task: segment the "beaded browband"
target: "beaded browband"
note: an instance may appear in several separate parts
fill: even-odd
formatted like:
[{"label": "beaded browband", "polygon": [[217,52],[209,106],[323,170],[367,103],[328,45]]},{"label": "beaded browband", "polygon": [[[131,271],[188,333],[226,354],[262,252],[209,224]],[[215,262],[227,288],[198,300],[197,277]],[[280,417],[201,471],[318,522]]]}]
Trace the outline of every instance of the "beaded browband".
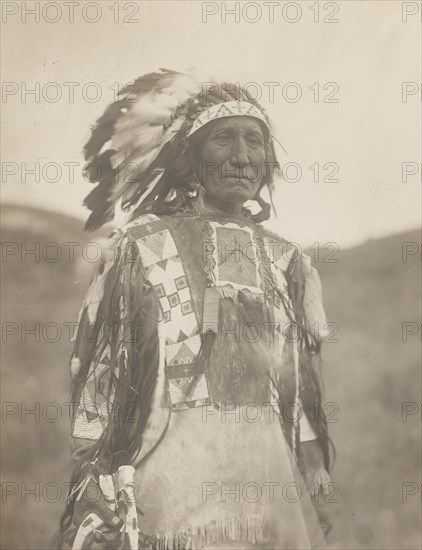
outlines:
[{"label": "beaded browband", "polygon": [[212,106],[204,110],[195,120],[188,134],[190,136],[201,128],[206,124],[216,119],[227,117],[240,116],[248,116],[256,118],[263,122],[271,135],[271,130],[266,116],[261,110],[251,103],[244,101],[237,101],[233,100],[212,105]]}]

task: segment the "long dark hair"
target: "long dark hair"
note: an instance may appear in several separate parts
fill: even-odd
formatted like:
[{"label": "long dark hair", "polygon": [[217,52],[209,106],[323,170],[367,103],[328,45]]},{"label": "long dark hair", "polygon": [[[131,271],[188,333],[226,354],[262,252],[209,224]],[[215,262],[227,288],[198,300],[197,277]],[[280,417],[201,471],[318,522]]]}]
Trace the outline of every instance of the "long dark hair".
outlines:
[{"label": "long dark hair", "polygon": [[[75,355],[81,359],[81,369],[71,385],[72,403],[77,404],[73,411],[73,425],[82,392],[92,367],[96,368],[103,359],[105,350],[109,350],[107,357],[108,367],[100,376],[103,382],[101,394],[106,400],[108,411],[108,423],[99,439],[90,446],[83,447],[79,450],[71,476],[70,487],[74,489],[89,472],[99,474],[117,470],[120,465],[131,463],[139,452],[142,445],[142,436],[148,420],[158,372],[159,353],[158,332],[158,304],[153,287],[145,277],[136,242],[130,239],[116,248],[117,256],[106,278],[103,296],[100,302],[94,327],[90,324],[87,307],[83,309],[74,345]],[[60,522],[61,540],[72,522],[76,493],[68,500]],[[90,328],[92,332],[86,337]],[[100,265],[100,273],[104,266]]]}]

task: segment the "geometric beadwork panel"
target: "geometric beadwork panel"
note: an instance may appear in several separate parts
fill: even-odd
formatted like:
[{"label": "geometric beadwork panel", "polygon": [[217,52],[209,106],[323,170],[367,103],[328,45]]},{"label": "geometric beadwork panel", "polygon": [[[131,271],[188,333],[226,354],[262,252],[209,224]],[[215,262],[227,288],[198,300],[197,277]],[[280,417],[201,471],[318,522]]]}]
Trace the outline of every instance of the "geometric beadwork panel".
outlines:
[{"label": "geometric beadwork panel", "polygon": [[107,396],[110,391],[109,402],[110,409],[114,398],[114,388],[110,386],[110,373],[109,369],[110,347],[106,346],[100,361],[96,366],[93,361],[83,389],[75,418],[74,428],[72,434],[74,437],[97,440],[101,435],[108,422],[108,409]]},{"label": "geometric beadwork panel", "polygon": [[177,342],[173,344],[166,344],[166,363],[169,368],[172,365],[185,364],[194,362],[200,350],[201,340],[200,336],[196,335],[192,337],[187,337],[184,333],[182,329],[180,329],[179,337]]},{"label": "geometric beadwork panel", "polygon": [[173,407],[180,408],[181,404],[189,401],[189,407],[196,406],[208,401],[209,397],[203,364],[197,360],[201,342],[197,316],[188,282],[187,276],[172,235],[163,222],[156,216],[150,214],[145,217],[138,218],[136,226],[131,225],[129,231],[136,240],[146,276],[156,292],[162,313],[162,331],[165,342],[166,372],[169,383],[170,400]]},{"label": "geometric beadwork panel", "polygon": [[184,378],[173,379],[169,379],[169,389],[170,397],[173,408],[178,410],[200,406],[202,406],[209,403],[208,391],[206,379],[204,373],[196,376]]},{"label": "geometric beadwork panel", "polygon": [[265,249],[271,261],[280,269],[284,272],[286,272],[296,248],[293,244],[275,240],[267,236],[264,236],[264,243]]},{"label": "geometric beadwork panel", "polygon": [[[207,249],[208,260],[208,264],[212,266],[214,281],[215,286],[219,287],[228,285],[238,290],[242,290],[246,289],[254,293],[263,294],[263,282],[259,271],[258,248],[252,229],[246,226],[242,227],[234,223],[222,223],[211,221],[209,224],[211,228],[211,247]],[[211,256],[213,261],[210,262]]]}]

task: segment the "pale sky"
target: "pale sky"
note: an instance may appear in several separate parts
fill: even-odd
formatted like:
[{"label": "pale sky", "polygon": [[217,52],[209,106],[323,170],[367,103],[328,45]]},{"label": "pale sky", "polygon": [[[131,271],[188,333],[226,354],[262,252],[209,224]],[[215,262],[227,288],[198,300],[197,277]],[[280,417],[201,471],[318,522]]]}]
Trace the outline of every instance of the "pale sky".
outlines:
[{"label": "pale sky", "polygon": [[[297,182],[278,182],[274,199],[278,214],[268,225],[284,237],[303,244],[334,242],[346,247],[376,237],[420,226],[421,139],[420,134],[421,89],[420,14],[412,14],[421,5],[415,2],[377,1],[352,1],[320,2],[319,23],[315,22],[315,2],[296,2],[286,11],[286,2],[239,2],[239,23],[228,13],[224,22],[223,8],[233,8],[236,3],[189,1],[120,2],[119,14],[115,2],[74,2],[74,21],[69,23],[69,7],[58,13],[53,6],[43,13],[40,2],[39,23],[29,13],[24,23],[21,2],[2,2],[3,87],[2,106],[2,201],[17,202],[65,212],[85,219],[89,213],[80,205],[92,186],[81,177],[82,148],[89,135],[89,128],[114,99],[114,88],[160,67],[183,71],[194,68],[201,81],[257,83],[262,93],[260,103],[266,108],[276,129],[276,135],[290,156],[280,158],[281,164],[298,163],[303,173]],[[321,178],[328,176],[333,163],[338,165],[337,183],[312,180],[317,162]],[[27,173],[27,183],[22,183],[22,162],[29,169],[40,163],[40,182]],[[407,183],[402,182],[402,162],[409,162]],[[69,181],[69,162],[77,163],[74,181]],[[403,82],[409,83],[407,101],[402,101]],[[287,101],[297,90],[303,93],[297,102]],[[70,84],[79,83],[70,102]],[[275,83],[273,102],[269,92],[269,82]],[[39,88],[39,98],[24,91]],[[331,95],[338,103],[322,102]],[[407,21],[403,22],[402,9],[407,9]],[[49,167],[46,183],[42,168]],[[62,97],[52,103],[58,90]],[[102,95],[91,102],[98,90]],[[339,22],[323,23],[324,18]],[[59,166],[61,173],[57,174],[53,166]],[[314,100],[319,89],[319,102]]]}]

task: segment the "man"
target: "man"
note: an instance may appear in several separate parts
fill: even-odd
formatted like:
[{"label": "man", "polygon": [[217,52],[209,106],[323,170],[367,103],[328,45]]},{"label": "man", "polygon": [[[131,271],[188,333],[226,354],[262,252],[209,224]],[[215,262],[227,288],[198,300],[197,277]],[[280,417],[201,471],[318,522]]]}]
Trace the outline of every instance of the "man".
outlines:
[{"label": "man", "polygon": [[[95,168],[92,180],[100,182],[85,202],[93,210],[86,227],[93,229],[112,218],[116,202],[133,209],[131,221],[115,233],[82,306],[72,365],[76,406],[73,425],[75,487],[61,525],[68,544],[85,548],[252,548],[308,548],[321,544],[317,514],[325,532],[331,527],[319,500],[328,486],[328,447],[324,419],[315,415],[321,400],[320,381],[311,357],[319,352],[325,322],[318,275],[296,246],[265,230],[259,223],[269,217],[270,208],[259,195],[265,184],[271,190],[277,165],[270,125],[265,111],[242,88],[231,86],[198,92],[177,73],[163,71],[143,76],[134,83],[138,102],[127,103],[124,98],[109,107],[94,129],[85,153]],[[254,215],[244,203],[256,199],[263,209]],[[128,179],[124,171],[130,164],[133,169]],[[306,488],[297,472],[298,468],[306,482]],[[308,488],[315,496],[311,503]]]}]

